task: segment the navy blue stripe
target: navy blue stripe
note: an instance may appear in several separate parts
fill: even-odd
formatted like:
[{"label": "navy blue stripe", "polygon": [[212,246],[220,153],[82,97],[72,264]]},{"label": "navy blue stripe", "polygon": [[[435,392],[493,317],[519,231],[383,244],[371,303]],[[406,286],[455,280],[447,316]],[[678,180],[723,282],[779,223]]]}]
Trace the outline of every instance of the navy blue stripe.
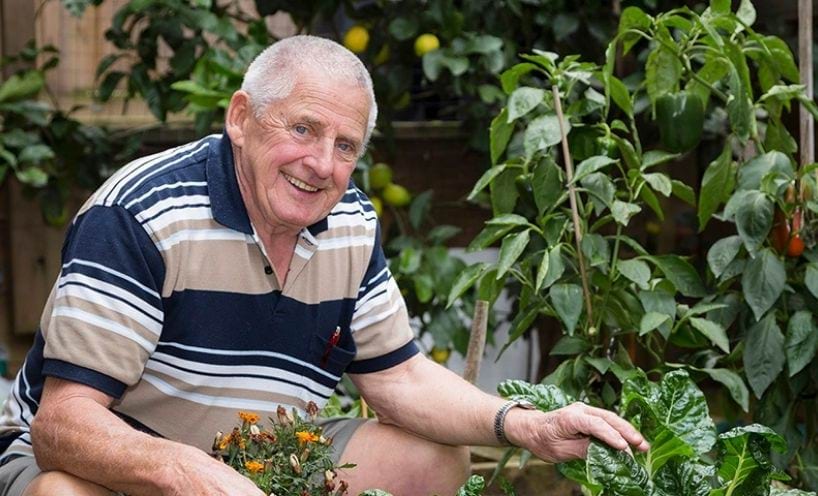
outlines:
[{"label": "navy blue stripe", "polygon": [[56,377],[78,383],[83,384],[98,390],[116,399],[120,398],[127,388],[126,384],[109,376],[82,366],[75,365],[61,360],[53,359],[45,359],[42,367],[43,375]]},{"label": "navy blue stripe", "polygon": [[151,217],[142,220],[139,222],[143,225],[155,219],[163,214],[173,210],[176,210],[190,208],[206,207],[210,207],[212,205],[209,203],[200,203],[196,204],[178,205],[175,206],[167,207]]},{"label": "navy blue stripe", "polygon": [[413,340],[403,346],[385,355],[368,359],[352,362],[347,369],[347,372],[357,374],[376,372],[390,368],[401,363],[410,358],[420,351]]},{"label": "navy blue stripe", "polygon": [[[125,304],[137,311],[146,317],[161,325],[163,320],[158,319],[147,313],[140,307],[117,295],[91,286],[87,284],[74,281],[75,282],[67,282],[58,286],[61,288],[69,285],[85,287],[92,290],[97,293],[102,294]],[[156,309],[160,311],[162,309]]]},{"label": "navy blue stripe", "polygon": [[[21,431],[16,431],[0,436],[0,453],[4,453],[13,442],[24,433]],[[4,465],[10,460],[20,456],[22,456],[18,454],[6,456],[0,456],[0,466]]]},{"label": "navy blue stripe", "polygon": [[[101,269],[83,264],[83,261],[88,261],[102,265],[106,264],[97,260],[80,260],[67,267],[63,267],[61,276],[73,274],[81,274],[103,282],[108,283],[129,293],[155,308],[161,311],[161,299],[156,296],[145,291],[144,289],[129,281],[111,273]],[[98,291],[98,289],[83,283],[69,281],[60,285],[60,287],[66,284],[73,284],[84,285]],[[122,272],[129,276],[133,278],[133,275],[126,272]],[[72,259],[67,262],[71,263]]]},{"label": "navy blue stripe", "polygon": [[[292,386],[296,386],[324,399],[328,399],[330,395],[326,395],[318,392],[301,383],[278,377],[259,374],[222,373],[210,372],[205,372],[177,365],[153,356],[150,361],[159,362],[172,368],[202,376],[217,377],[257,378],[267,380],[288,384]],[[335,386],[333,382],[329,387]]]}]

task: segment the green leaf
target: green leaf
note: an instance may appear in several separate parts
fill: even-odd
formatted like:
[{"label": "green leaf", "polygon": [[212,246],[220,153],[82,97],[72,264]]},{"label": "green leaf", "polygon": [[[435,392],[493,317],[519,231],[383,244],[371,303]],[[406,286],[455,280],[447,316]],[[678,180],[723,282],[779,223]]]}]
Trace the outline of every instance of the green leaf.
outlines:
[{"label": "green leaf", "polygon": [[741,238],[736,235],[732,235],[721,239],[714,243],[707,254],[707,260],[711,271],[716,278],[720,277],[723,272],[737,256],[740,250],[742,242]]},{"label": "green leaf", "polygon": [[810,311],[801,310],[792,315],[789,320],[785,345],[789,375],[791,378],[812,362],[818,348],[818,330],[815,326]]},{"label": "green leaf", "polygon": [[783,263],[768,247],[758,253],[755,258],[749,261],[742,275],[742,287],[747,303],[751,308],[757,322],[773,306],[783,291],[786,283],[786,271]]},{"label": "green leaf", "polygon": [[694,317],[689,320],[692,326],[711,341],[715,345],[723,351],[728,354],[730,353],[730,348],[728,336],[724,328],[719,324],[703,318]]},{"label": "green leaf", "polygon": [[745,374],[751,387],[757,398],[761,398],[763,394],[774,381],[783,369],[785,359],[784,338],[776,322],[774,314],[770,313],[763,319],[755,324],[749,329],[745,338],[745,348],[743,358]]},{"label": "green leaf", "polygon": [[752,26],[756,20],[756,11],[751,1],[749,0],[742,0],[736,13],[736,17],[742,22],[748,26]]},{"label": "green leaf", "polygon": [[633,259],[620,261],[617,264],[617,268],[622,275],[631,281],[637,284],[641,289],[648,289],[648,283],[650,279],[651,273],[650,267],[644,261]]},{"label": "green leaf", "polygon": [[788,156],[778,151],[772,151],[761,155],[757,156],[740,167],[738,171],[738,184],[737,188],[740,190],[757,190],[761,188],[763,178],[772,173],[780,174],[794,180],[795,172],[792,162]]},{"label": "green leaf", "polygon": [[482,495],[485,488],[485,482],[482,476],[478,475],[472,475],[462,487],[458,489],[456,496],[478,496]]},{"label": "green leaf", "polygon": [[[698,78],[712,85],[724,78],[728,73],[730,69],[730,63],[723,58],[719,57],[710,57],[697,73]],[[700,97],[706,109],[710,95],[710,87],[696,79],[692,78],[689,81],[686,89],[692,93]]]},{"label": "green leaf", "polygon": [[514,66],[502,73],[500,77],[503,90],[506,94],[510,94],[517,88],[519,80],[522,76],[538,68],[535,64],[527,63],[521,63]]},{"label": "green leaf", "polygon": [[631,217],[637,214],[641,211],[641,207],[635,204],[615,200],[611,207],[611,212],[613,217],[616,222],[624,226],[627,226]]},{"label": "green leaf", "polygon": [[577,167],[573,180],[574,183],[578,182],[584,177],[591,173],[596,172],[616,162],[617,160],[604,155],[596,155],[588,158],[582,161]]},{"label": "green leaf", "polygon": [[671,321],[671,316],[665,314],[654,312],[648,312],[642,316],[639,328],[639,335],[641,336],[650,332],[664,324]]},{"label": "green leaf", "polygon": [[621,14],[617,33],[621,36],[623,48],[623,55],[627,54],[630,50],[641,38],[638,34],[625,32],[629,30],[638,30],[648,33],[652,24],[652,18],[639,8],[632,6],[624,9]]},{"label": "green leaf", "polygon": [[610,258],[610,252],[608,243],[603,236],[594,233],[584,235],[581,244],[582,253],[586,256],[591,267],[600,267],[604,268],[608,266]]},{"label": "green leaf", "polygon": [[669,336],[671,331],[671,324],[676,315],[676,303],[673,294],[657,289],[649,291],[640,291],[638,297],[646,313],[656,313],[660,315],[664,315],[668,317],[670,321],[660,324],[659,331],[666,340]]},{"label": "green leaf", "polygon": [[676,289],[684,295],[690,297],[704,297],[706,292],[699,276],[694,267],[680,257],[673,255],[664,255],[660,256],[650,256],[646,258],[652,262],[664,273],[666,278],[673,284]]},{"label": "green leaf", "polygon": [[814,262],[807,265],[805,273],[805,284],[809,290],[812,295],[818,298],[818,263]]},{"label": "green leaf", "polygon": [[534,168],[532,180],[534,200],[537,206],[538,212],[541,215],[555,205],[565,190],[560,170],[551,158],[547,157],[539,162]]},{"label": "green leaf", "polygon": [[488,263],[478,263],[469,266],[459,274],[452,285],[451,291],[448,296],[447,309],[470,288],[473,286],[489,265]]},{"label": "green leaf", "polygon": [[491,167],[483,174],[477,182],[467,198],[469,200],[473,200],[479,192],[483,190],[487,186],[501,173],[506,169],[506,164],[502,164]]},{"label": "green leaf", "polygon": [[616,187],[608,175],[601,173],[592,173],[581,179],[581,185],[589,194],[589,196],[594,205],[596,215],[600,215],[607,208],[609,208],[614,200],[616,192]]},{"label": "green leaf", "polygon": [[668,198],[672,192],[672,184],[670,179],[665,173],[649,173],[642,176],[645,181],[656,191]]},{"label": "green leaf", "polygon": [[20,74],[15,74],[11,76],[4,82],[0,86],[0,102],[8,102],[35,97],[44,86],[44,79],[43,75],[40,71],[30,70]]},{"label": "green leaf", "polygon": [[699,199],[698,215],[699,227],[699,232],[703,231],[712,215],[716,212],[720,204],[726,200],[732,193],[734,183],[732,167],[732,150],[729,144],[727,144],[718,158],[709,164],[704,174]]},{"label": "green leaf", "polygon": [[649,53],[645,68],[646,73],[645,82],[648,96],[653,104],[660,97],[667,94],[676,92],[682,73],[683,68],[677,56],[663,45],[659,44]]},{"label": "green leaf", "polygon": [[542,103],[545,96],[545,91],[539,88],[527,87],[519,87],[510,95],[507,107],[508,111],[507,121],[510,123],[525,115]]},{"label": "green leaf", "polygon": [[558,284],[551,287],[549,294],[552,304],[562,322],[565,324],[565,331],[572,336],[582,312],[583,299],[582,290],[580,286],[573,284]]},{"label": "green leaf", "polygon": [[736,68],[732,67],[729,73],[728,81],[729,93],[727,104],[728,117],[729,117],[731,128],[738,138],[744,142],[754,133],[756,127],[752,101],[748,95],[749,89],[744,86],[741,76]]},{"label": "green leaf", "polygon": [[561,254],[561,245],[557,245],[550,250],[547,254],[543,256],[544,260],[542,261],[537,274],[537,279],[535,285],[535,292],[539,293],[540,289],[548,288],[558,280],[563,274],[565,269]]},{"label": "green leaf", "polygon": [[767,427],[757,424],[753,424],[748,426],[735,428],[720,435],[718,440],[719,452],[718,473],[723,483],[724,493],[717,490],[710,494],[729,494],[753,496],[760,495],[766,495],[770,485],[769,476],[776,469],[769,458],[770,447],[780,451],[786,451],[786,441],[779,435]]},{"label": "green leaf", "polygon": [[409,217],[411,226],[416,230],[420,229],[421,226],[428,215],[431,208],[431,204],[433,195],[433,190],[428,190],[421,193],[412,199],[409,209]]},{"label": "green leaf", "polygon": [[628,452],[619,451],[605,445],[598,441],[592,440],[588,448],[587,459],[587,469],[592,483],[598,484],[606,489],[604,494],[614,496],[646,496],[651,494],[651,483],[647,472]]},{"label": "green leaf", "polygon": [[422,58],[422,66],[423,72],[427,79],[433,82],[437,80],[443,68],[443,62],[444,56],[442,50],[436,50],[425,53]]},{"label": "green leaf", "polygon": [[692,206],[696,206],[696,199],[694,190],[686,184],[680,181],[674,179],[671,180],[672,188],[672,194],[686,203]]},{"label": "green leaf", "polygon": [[41,169],[35,166],[32,166],[20,169],[21,168],[15,169],[15,174],[18,180],[23,183],[38,188],[45,186],[48,181],[48,175]]},{"label": "green leaf", "polygon": [[515,227],[506,225],[505,226],[488,226],[485,228],[472,240],[467,248],[467,251],[472,252],[484,249],[492,244],[504,236]]},{"label": "green leaf", "polygon": [[519,194],[515,182],[519,174],[519,169],[506,169],[493,179],[490,185],[490,196],[493,214],[498,215],[512,212],[516,205]]},{"label": "green leaf", "polygon": [[[490,131],[490,151],[492,164],[496,166],[497,162],[507,146],[514,129],[514,125],[508,122],[508,111],[505,107],[491,122]],[[472,198],[473,192],[469,198]]]},{"label": "green leaf", "polygon": [[706,373],[714,380],[722,384],[727,388],[735,402],[747,413],[749,410],[749,392],[744,382],[738,374],[728,369],[716,369],[709,368],[700,370]]},{"label": "green leaf", "polygon": [[760,38],[760,42],[764,45],[765,49],[771,53],[771,60],[776,70],[786,79],[794,83],[798,83],[800,79],[799,76],[799,71],[794,59],[792,52],[786,42],[775,36],[766,36]]},{"label": "green leaf", "polygon": [[582,337],[576,336],[564,335],[553,347],[549,353],[550,356],[571,356],[581,354],[590,351],[592,347],[588,341]]},{"label": "green leaf", "polygon": [[515,400],[527,400],[534,404],[540,411],[547,412],[567,406],[575,401],[556,386],[551,384],[531,384],[525,381],[519,380],[504,380],[498,385],[497,390],[500,395],[505,398]]},{"label": "green leaf", "polygon": [[729,14],[731,11],[731,4],[730,0],[711,0],[710,4],[710,8],[714,13],[721,14]]},{"label": "green leaf", "polygon": [[766,239],[772,226],[774,209],[774,204],[765,194],[759,191],[749,191],[736,206],[735,219],[738,232],[748,252],[755,253]]},{"label": "green leaf", "polygon": [[486,222],[487,225],[492,226],[496,225],[499,226],[528,226],[529,222],[527,218],[517,214],[505,214],[498,216],[491,219]]},{"label": "green leaf", "polygon": [[416,19],[412,17],[397,17],[389,23],[388,30],[391,35],[398,41],[405,41],[416,36],[418,29],[418,23]]},{"label": "green leaf", "polygon": [[530,230],[527,229],[515,235],[504,239],[501,245],[499,256],[498,267],[496,278],[498,280],[502,279],[511,267],[517,260],[522,253],[529,242],[530,234]]},{"label": "green leaf", "polygon": [[677,458],[669,461],[657,472],[653,478],[655,489],[653,496],[709,496],[711,488],[709,481],[712,477],[714,471],[711,467],[692,461]]},{"label": "green leaf", "polygon": [[680,157],[682,154],[668,152],[661,150],[653,150],[643,153],[641,170],[646,170],[652,167],[672,161]]},{"label": "green leaf", "polygon": [[[510,324],[508,339],[498,354],[498,359],[505,351],[512,344],[530,328],[532,324],[539,314],[540,310],[540,305],[536,304],[532,304],[523,311],[518,312]],[[501,283],[498,290],[502,290],[503,287]]]},{"label": "green leaf", "polygon": [[608,77],[607,87],[610,97],[625,114],[631,117],[633,116],[633,103],[629,91],[623,82],[619,79],[612,75]]},{"label": "green leaf", "polygon": [[42,144],[28,145],[22,150],[17,158],[20,163],[40,164],[40,163],[51,160],[55,157],[55,153],[49,146]]},{"label": "green leaf", "polygon": [[[525,131],[523,141],[526,157],[531,158],[537,152],[548,148],[556,144],[560,143],[562,137],[559,120],[556,114],[552,113],[548,113],[538,117],[531,121]],[[565,120],[565,128],[566,135],[570,130],[570,122]]]}]

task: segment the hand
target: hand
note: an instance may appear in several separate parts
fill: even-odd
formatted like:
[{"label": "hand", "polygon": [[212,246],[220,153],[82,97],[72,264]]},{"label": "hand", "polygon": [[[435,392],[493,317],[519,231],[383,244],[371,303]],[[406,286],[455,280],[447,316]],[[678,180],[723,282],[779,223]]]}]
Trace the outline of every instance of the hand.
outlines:
[{"label": "hand", "polygon": [[254,483],[227,465],[209,456],[204,452],[193,447],[185,446],[176,456],[177,462],[172,465],[169,470],[165,494],[169,496],[266,496]]},{"label": "hand", "polygon": [[626,421],[612,412],[577,402],[557,410],[546,413],[515,408],[508,412],[505,427],[507,437],[513,444],[527,449],[542,460],[555,463],[586,457],[589,444],[592,437],[604,442],[617,450],[625,450],[632,446],[641,451],[648,451],[649,445],[642,435]]}]

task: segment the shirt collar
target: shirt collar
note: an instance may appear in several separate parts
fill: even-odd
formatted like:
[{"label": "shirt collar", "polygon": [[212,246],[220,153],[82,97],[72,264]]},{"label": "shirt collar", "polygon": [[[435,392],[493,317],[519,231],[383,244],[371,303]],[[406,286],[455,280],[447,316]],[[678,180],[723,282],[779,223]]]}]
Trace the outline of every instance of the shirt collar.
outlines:
[{"label": "shirt collar", "polygon": [[[227,133],[224,131],[219,141],[218,146],[210,148],[206,166],[207,180],[212,212],[215,220],[224,226],[243,233],[253,235],[253,229],[238,185],[231,142]],[[317,243],[315,237],[328,229],[328,220],[324,218],[302,230],[302,234],[308,234],[310,241]]]}]

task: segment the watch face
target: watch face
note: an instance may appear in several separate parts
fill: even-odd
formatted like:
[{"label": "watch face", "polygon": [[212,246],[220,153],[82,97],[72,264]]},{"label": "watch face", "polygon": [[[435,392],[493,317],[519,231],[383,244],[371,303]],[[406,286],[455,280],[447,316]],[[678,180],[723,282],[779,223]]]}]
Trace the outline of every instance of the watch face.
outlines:
[{"label": "watch face", "polygon": [[536,405],[531,402],[527,400],[519,400],[517,405],[522,408],[527,409],[536,409]]}]

